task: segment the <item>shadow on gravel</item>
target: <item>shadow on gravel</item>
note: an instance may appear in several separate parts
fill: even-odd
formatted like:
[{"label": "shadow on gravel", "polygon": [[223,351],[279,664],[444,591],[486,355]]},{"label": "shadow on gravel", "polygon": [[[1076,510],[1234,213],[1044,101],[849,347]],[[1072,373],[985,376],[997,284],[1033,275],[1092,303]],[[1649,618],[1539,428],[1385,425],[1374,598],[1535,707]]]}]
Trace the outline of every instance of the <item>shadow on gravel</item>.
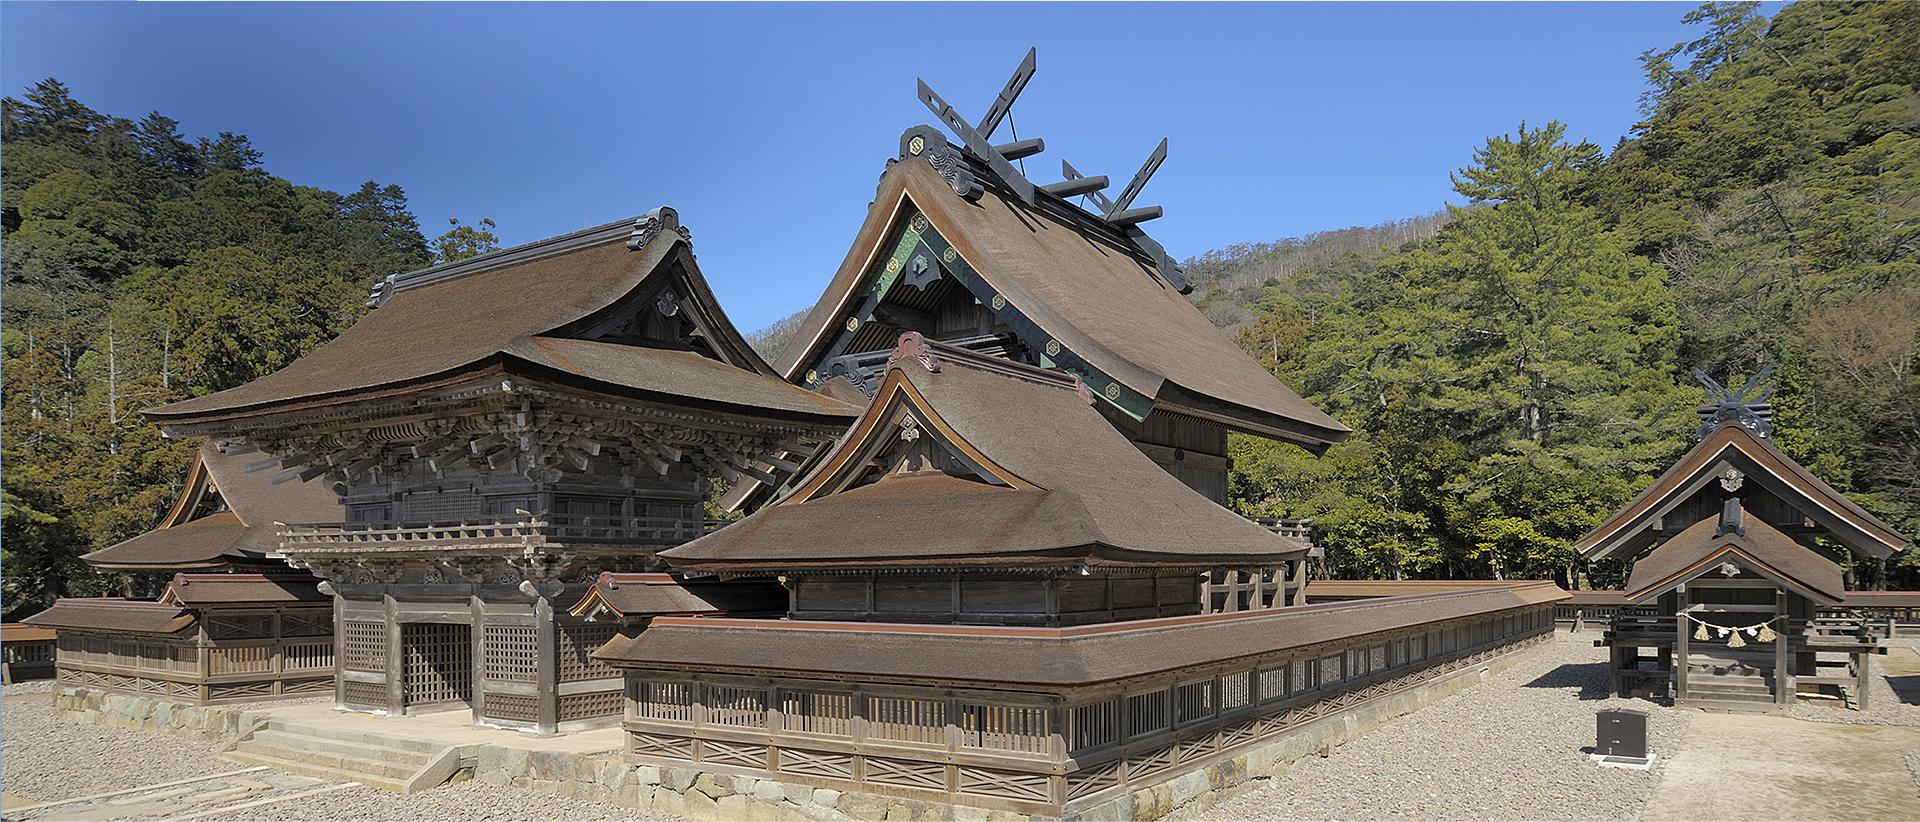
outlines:
[{"label": "shadow on gravel", "polygon": [[1920,705],[1920,675],[1909,675],[1907,676],[1887,676],[1885,680],[1902,702],[1909,705]]},{"label": "shadow on gravel", "polygon": [[1563,689],[1578,689],[1580,701],[1599,701],[1609,698],[1608,681],[1608,662],[1598,662],[1561,665],[1533,680],[1523,685],[1528,688]]}]

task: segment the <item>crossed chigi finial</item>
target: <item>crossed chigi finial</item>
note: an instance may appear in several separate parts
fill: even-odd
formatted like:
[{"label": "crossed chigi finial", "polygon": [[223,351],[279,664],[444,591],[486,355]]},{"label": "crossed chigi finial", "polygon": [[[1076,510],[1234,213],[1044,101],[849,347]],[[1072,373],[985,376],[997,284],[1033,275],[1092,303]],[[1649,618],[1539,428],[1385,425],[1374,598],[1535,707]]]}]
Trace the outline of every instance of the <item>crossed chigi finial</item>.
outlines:
[{"label": "crossed chigi finial", "polygon": [[1696,369],[1695,379],[1705,387],[1706,395],[1705,403],[1695,410],[1703,421],[1696,432],[1696,440],[1703,440],[1716,429],[1727,423],[1736,423],[1748,428],[1761,438],[1769,438],[1771,433],[1771,404],[1766,402],[1772,395],[1773,387],[1761,385],[1770,375],[1773,367],[1769,364],[1752,377],[1737,391],[1728,389],[1710,377],[1702,370]]},{"label": "crossed chigi finial", "polygon": [[[1192,289],[1179,266],[1138,225],[1164,215],[1161,206],[1132,207],[1133,203],[1166,158],[1168,143],[1164,138],[1118,196],[1110,199],[1103,191],[1111,184],[1107,175],[1085,176],[1063,159],[1063,181],[1036,186],[1011,162],[1045,151],[1044,139],[1034,138],[999,144],[990,143],[991,137],[1035,72],[1037,50],[1031,48],[977,126],[971,124],[922,80],[917,78],[919,98],[959,140],[968,152],[1028,205],[1036,205],[1036,192],[1044,192],[1065,203],[1076,197],[1083,197],[1083,210],[1136,242],[1153,257],[1163,277],[1184,294]],[[902,139],[902,158],[924,157],[956,192],[969,199],[977,199],[984,191],[964,159],[944,145],[944,138],[930,128],[911,129]]]}]

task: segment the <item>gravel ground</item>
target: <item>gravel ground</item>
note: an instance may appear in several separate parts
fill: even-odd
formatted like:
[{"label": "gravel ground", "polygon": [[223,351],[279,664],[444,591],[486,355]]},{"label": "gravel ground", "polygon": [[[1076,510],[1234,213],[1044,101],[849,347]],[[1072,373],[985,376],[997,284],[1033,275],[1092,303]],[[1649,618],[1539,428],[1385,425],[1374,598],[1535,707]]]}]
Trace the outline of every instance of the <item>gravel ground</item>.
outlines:
[{"label": "gravel ground", "polygon": [[54,720],[50,706],[50,681],[38,681],[0,687],[0,785],[9,793],[44,801],[75,797],[236,770],[241,766],[217,759],[217,742]]},{"label": "gravel ground", "polygon": [[[1323,819],[1438,820],[1635,819],[1649,798],[1690,719],[1690,713],[1645,700],[1630,700],[1607,697],[1606,649],[1591,647],[1596,633],[1557,634],[1553,644],[1486,683],[1433,704],[1336,749],[1326,759],[1313,759],[1265,788],[1242,795],[1207,812],[1207,818],[1260,820]],[[1595,712],[1609,707],[1649,711],[1649,747],[1659,757],[1651,771],[1599,767],[1589,759],[1595,732]]]},{"label": "gravel ground", "polygon": [[[53,720],[49,704],[50,680],[4,686],[0,693],[0,781],[8,793],[43,801],[82,796],[237,770],[244,766],[218,759],[218,742]],[[639,814],[629,809],[469,781],[408,797],[361,786],[209,818],[220,820],[430,820],[506,822],[510,820],[677,820],[681,817]],[[312,700],[286,700],[283,704]]]},{"label": "gravel ground", "polygon": [[657,814],[645,814],[618,806],[574,800],[548,794],[468,781],[406,797],[366,786],[360,786],[228,814],[205,817],[211,820],[349,820],[430,822],[547,822],[551,820],[636,820],[640,822],[665,822],[684,818]]}]

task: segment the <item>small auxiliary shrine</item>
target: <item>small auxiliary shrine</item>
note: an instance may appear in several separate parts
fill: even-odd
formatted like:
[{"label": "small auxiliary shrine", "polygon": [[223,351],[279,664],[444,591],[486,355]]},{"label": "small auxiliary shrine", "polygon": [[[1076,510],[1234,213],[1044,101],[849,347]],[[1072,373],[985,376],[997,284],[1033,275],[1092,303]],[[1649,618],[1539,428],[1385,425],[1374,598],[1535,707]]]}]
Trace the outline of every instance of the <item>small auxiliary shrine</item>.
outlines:
[{"label": "small auxiliary shrine", "polygon": [[674,211],[663,207],[634,222],[612,224],[391,278],[374,291],[371,313],[340,337],[280,371],[241,387],[146,412],[172,436],[216,436],[259,451],[250,466],[281,482],[323,481],[340,505],[328,518],[289,522],[280,535],[279,555],[324,577],[338,609],[338,704],[351,709],[399,714],[452,708],[470,711],[475,721],[541,731],[618,721],[621,680],[587,655],[614,635],[614,623],[577,620],[566,613],[601,572],[652,571],[656,551],[696,538],[708,528],[702,505],[712,478],[738,479],[757,472],[752,461],[774,452],[803,453],[838,434],[857,411],[835,399],[786,384],[747,346],[714,302]]},{"label": "small auxiliary shrine", "polygon": [[1630,603],[1653,606],[1652,616],[1624,612],[1613,617],[1603,644],[1611,647],[1611,685],[1623,697],[1642,685],[1671,692],[1676,705],[1731,710],[1761,710],[1793,704],[1797,694],[1828,688],[1851,692],[1856,707],[1867,707],[1868,654],[1883,652],[1860,618],[1842,609],[1847,595],[1840,563],[1850,558],[1885,559],[1911,542],[1806,470],[1772,444],[1768,391],[1756,392],[1765,371],[1738,391],[1728,391],[1700,375],[1709,388],[1696,446],[1622,510],[1575,544],[1590,559],[1633,557],[1654,547],[1634,562],[1624,596]]},{"label": "small auxiliary shrine", "polygon": [[[331,598],[318,591],[318,579],[277,559],[280,522],[338,516],[338,498],[318,482],[271,484],[265,474],[244,472],[245,457],[230,454],[226,443],[208,442],[197,451],[175,503],[154,530],[82,557],[91,567],[123,575],[129,597],[64,599],[26,622],[56,630],[56,672],[61,684],[103,691],[163,697],[199,704],[243,702],[331,692],[335,677]],[[149,592],[157,581],[163,586],[157,597],[131,595]]]}]

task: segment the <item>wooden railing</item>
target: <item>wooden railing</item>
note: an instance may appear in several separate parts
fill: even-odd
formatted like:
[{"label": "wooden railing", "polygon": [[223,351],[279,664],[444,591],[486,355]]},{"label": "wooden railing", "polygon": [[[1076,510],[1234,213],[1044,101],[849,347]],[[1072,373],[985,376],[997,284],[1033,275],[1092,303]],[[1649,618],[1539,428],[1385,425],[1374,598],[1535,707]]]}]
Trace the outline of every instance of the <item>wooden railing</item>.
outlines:
[{"label": "wooden railing", "polygon": [[243,701],[332,693],[335,665],[333,639],[324,636],[205,641],[197,637],[143,638],[61,629],[57,659],[59,682],[64,685],[173,699],[200,704]]},{"label": "wooden railing", "polygon": [[[734,774],[793,776],[856,791],[880,785],[889,794],[1056,816],[1173,778],[1206,759],[1244,750],[1347,709],[1390,697],[1513,650],[1546,640],[1552,630],[1550,608],[1542,604],[1485,614],[1409,624],[1394,630],[1296,646],[1176,673],[1158,673],[1082,687],[1030,687],[990,690],[854,678],[853,683],[740,673],[627,668],[625,727],[630,761]],[[954,626],[938,630],[995,632],[991,627]]]},{"label": "wooden railing", "polygon": [[447,520],[414,520],[344,523],[283,524],[280,534],[282,553],[295,554],[348,550],[386,552],[433,552],[451,549],[491,549],[583,545],[679,545],[725,526],[725,521],[687,520],[678,518],[553,514]]}]

